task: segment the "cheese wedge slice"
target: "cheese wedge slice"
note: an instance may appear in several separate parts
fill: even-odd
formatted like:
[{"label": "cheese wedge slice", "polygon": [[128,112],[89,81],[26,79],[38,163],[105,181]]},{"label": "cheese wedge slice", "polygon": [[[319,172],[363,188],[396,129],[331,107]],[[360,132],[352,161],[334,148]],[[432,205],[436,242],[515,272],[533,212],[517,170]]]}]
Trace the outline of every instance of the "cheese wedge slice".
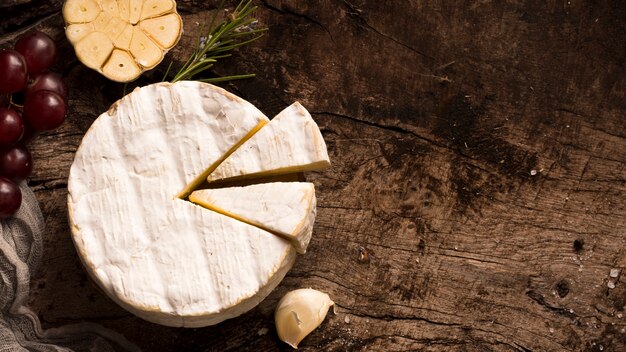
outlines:
[{"label": "cheese wedge slice", "polygon": [[243,313],[255,306],[277,285],[294,263],[296,251],[288,241],[259,228],[201,207],[180,198],[194,188],[229,154],[269,120],[251,104],[219,88],[200,82],[180,82],[175,84],[161,83],[139,88],[113,105],[110,110],[98,117],[84,136],[71,167],[68,185],[68,208],[73,241],[88,273],[107,295],[127,310],[149,321],[170,326],[198,327],[215,324]]},{"label": "cheese wedge slice", "polygon": [[305,253],[312,234],[316,211],[316,202],[314,184],[304,182],[273,182],[275,183],[258,184],[240,187],[196,190],[189,197],[190,201],[215,211],[261,228],[281,236],[292,242],[299,253]]},{"label": "cheese wedge slice", "polygon": [[249,178],[263,177],[269,175],[301,172],[319,170],[327,168],[330,163],[325,143],[319,128],[307,110],[300,104],[296,102],[281,112],[267,125],[232,154],[208,176],[207,181],[212,182],[226,179]]}]

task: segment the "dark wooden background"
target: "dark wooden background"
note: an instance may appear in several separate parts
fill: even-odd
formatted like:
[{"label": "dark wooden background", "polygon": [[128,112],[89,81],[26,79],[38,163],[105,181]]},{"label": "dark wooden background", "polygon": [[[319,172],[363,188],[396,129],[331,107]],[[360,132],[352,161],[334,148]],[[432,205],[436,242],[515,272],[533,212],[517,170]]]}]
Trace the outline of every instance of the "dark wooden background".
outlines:
[{"label": "dark wooden background", "polygon": [[[303,351],[626,351],[626,141],[626,7],[623,1],[303,1],[258,0],[258,18],[270,29],[265,38],[215,67],[218,74],[256,72],[257,78],[222,85],[272,115],[297,99],[311,111],[323,131],[333,165],[329,170],[307,176],[317,186],[318,210],[315,232],[307,255],[301,256],[280,286],[258,307],[241,317],[203,329],[173,329],[145,322],[122,310],[94,287],[81,266],[69,236],[65,202],[68,170],[81,137],[96,116],[122,95],[123,88],[79,64],[64,36],[60,1],[4,0],[0,13],[0,47],[9,47],[20,33],[34,27],[51,34],[61,49],[56,69],[64,74],[71,89],[69,119],[59,130],[43,134],[31,144],[36,166],[30,182],[38,197],[47,222],[43,268],[33,280],[31,303],[46,328],[82,321],[96,322],[122,333],[147,351],[289,351],[277,338],[272,317],[277,300],[288,290],[310,286],[328,292],[338,306],[335,312],[300,345]],[[179,63],[190,50],[189,41],[218,1],[178,1],[187,36],[167,58]],[[147,84],[155,77],[149,73],[135,84]],[[611,269],[619,270],[617,277],[610,277]]]}]

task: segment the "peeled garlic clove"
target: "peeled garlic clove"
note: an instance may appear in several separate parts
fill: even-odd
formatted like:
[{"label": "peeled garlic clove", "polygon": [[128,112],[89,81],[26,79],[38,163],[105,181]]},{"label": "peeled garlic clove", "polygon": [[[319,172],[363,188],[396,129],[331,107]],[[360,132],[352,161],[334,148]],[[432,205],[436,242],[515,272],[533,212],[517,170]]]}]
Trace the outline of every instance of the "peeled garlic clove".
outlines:
[{"label": "peeled garlic clove", "polygon": [[334,303],[327,294],[313,289],[297,289],[286,294],[279,302],[275,312],[275,322],[279,338],[296,349],[302,339],[303,339],[323,322],[329,309]]}]

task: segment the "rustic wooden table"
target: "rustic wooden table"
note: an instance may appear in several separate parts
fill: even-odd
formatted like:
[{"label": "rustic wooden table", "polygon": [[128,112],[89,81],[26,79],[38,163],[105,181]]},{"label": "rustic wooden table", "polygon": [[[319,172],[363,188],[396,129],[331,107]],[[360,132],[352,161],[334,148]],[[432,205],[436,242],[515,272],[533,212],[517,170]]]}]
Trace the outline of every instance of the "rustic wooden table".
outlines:
[{"label": "rustic wooden table", "polygon": [[[122,333],[147,351],[290,351],[277,338],[272,317],[277,300],[288,290],[310,286],[328,292],[337,304],[336,313],[300,345],[303,351],[489,351],[626,351],[626,123],[626,7],[616,1],[600,1],[586,6],[578,1],[521,2],[487,1],[258,1],[258,18],[271,29],[264,38],[216,67],[218,74],[256,72],[256,78],[224,85],[272,116],[296,99],[310,110],[323,132],[333,164],[331,170],[307,175],[318,189],[318,218],[308,254],[301,256],[280,286],[256,308],[240,317],[206,329],[178,329],[159,326],[135,318],[99,292],[87,278],[70,240],[65,205],[68,170],[81,137],[94,119],[122,94],[122,88],[80,64],[64,36],[60,0],[5,0],[0,12],[0,47],[9,47],[20,33],[34,26],[52,35],[61,49],[56,69],[65,75],[71,90],[69,120],[58,130],[43,134],[31,144],[36,166],[29,183],[36,192],[47,223],[43,270],[33,279],[30,303],[47,328],[80,321],[96,322]],[[187,36],[169,56],[179,63],[190,50],[189,41],[218,1],[178,1]],[[150,74],[135,84],[149,83]],[[612,268],[620,271],[616,278],[610,275]]]}]

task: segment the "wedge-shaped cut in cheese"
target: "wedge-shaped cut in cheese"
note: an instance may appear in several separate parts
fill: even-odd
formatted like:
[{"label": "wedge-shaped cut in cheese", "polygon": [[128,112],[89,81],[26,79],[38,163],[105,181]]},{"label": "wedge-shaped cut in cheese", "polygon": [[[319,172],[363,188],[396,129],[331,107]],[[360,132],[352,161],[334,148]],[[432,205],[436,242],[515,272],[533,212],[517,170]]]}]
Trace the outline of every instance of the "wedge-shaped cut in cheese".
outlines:
[{"label": "wedge-shaped cut in cheese", "polygon": [[93,21],[97,18],[100,12],[100,7],[96,1],[90,0],[67,0],[64,5],[63,10],[63,16],[68,23],[85,23]]},{"label": "wedge-shaped cut in cheese", "polygon": [[201,207],[175,196],[205,178],[206,174],[255,131],[269,120],[251,104],[219,88],[203,83],[186,81],[173,84],[161,83],[139,88],[117,102],[105,113],[96,119],[82,141],[70,170],[68,185],[68,206],[73,240],[86,269],[94,280],[109,296],[123,307],[146,320],[170,326],[200,327],[213,324],[241,314],[258,304],[282,279],[294,262],[296,251],[288,241],[259,228]]},{"label": "wedge-shaped cut in cheese", "polygon": [[[78,59],[89,67],[101,73],[110,79],[120,82],[126,82],[134,80],[143,72],[153,68],[161,62],[166,52],[174,46],[179,41],[182,34],[182,18],[177,14],[175,0],[69,0],[64,3],[63,12],[64,19],[67,25],[66,34],[76,51]],[[105,71],[104,65],[108,62],[107,58],[112,55],[114,50],[126,51],[128,56],[124,55],[124,60],[130,55],[137,64],[119,66],[114,71],[108,63]],[[96,37],[89,37],[94,32],[101,33]],[[96,44],[96,39],[103,42]],[[117,58],[123,57],[116,53]]]},{"label": "wedge-shaped cut in cheese", "polygon": [[75,48],[77,57],[88,67],[95,69],[101,67],[105,62],[111,53],[114,47],[113,44],[106,34],[94,31],[87,35],[76,44]]},{"label": "wedge-shaped cut in cheese", "polygon": [[174,0],[146,0],[143,5],[142,12],[141,11],[140,21],[145,19],[150,18],[172,12],[172,10],[175,6]]},{"label": "wedge-shaped cut in cheese", "polygon": [[72,24],[66,28],[66,35],[69,41],[74,45],[83,38],[87,35],[94,31],[94,27],[93,23],[82,23],[80,24]]},{"label": "wedge-shaped cut in cheese", "polygon": [[144,20],[139,23],[139,25],[143,31],[161,47],[166,48],[173,46],[178,39],[178,34],[181,28],[181,21],[178,14],[170,14],[163,16]]},{"label": "wedge-shaped cut in cheese", "polygon": [[293,243],[299,253],[305,253],[312,234],[316,211],[316,202],[314,186],[312,183],[298,182],[276,182],[239,187],[197,190],[189,196],[189,200],[210,209],[277,234],[287,239]]},{"label": "wedge-shaped cut in cheese", "polygon": [[123,81],[127,80],[131,76],[135,75],[142,70],[135,62],[132,56],[128,52],[118,49],[114,49],[110,57],[102,69],[104,73],[111,77],[117,81]]},{"label": "wedge-shaped cut in cheese", "polygon": [[233,153],[208,176],[207,181],[212,182],[225,179],[246,178],[257,177],[269,175],[300,172],[324,169],[330,165],[327,149],[319,128],[305,108],[296,102],[273,118],[271,122]]}]

